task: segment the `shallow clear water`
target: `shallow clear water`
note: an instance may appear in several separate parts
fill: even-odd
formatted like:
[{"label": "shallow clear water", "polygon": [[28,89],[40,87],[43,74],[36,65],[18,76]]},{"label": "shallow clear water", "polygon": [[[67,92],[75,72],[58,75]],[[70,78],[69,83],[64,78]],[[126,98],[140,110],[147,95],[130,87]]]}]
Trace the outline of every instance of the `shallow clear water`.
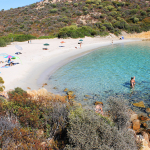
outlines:
[{"label": "shallow clear water", "polygon": [[[150,89],[150,43],[141,41],[140,42],[128,43],[114,45],[103,47],[91,53],[72,61],[66,65],[62,67],[53,74],[47,84],[52,86],[50,87],[57,87],[57,90],[54,91],[58,92],[62,91],[66,88],[75,92],[75,95],[78,97],[75,99],[83,104],[92,104],[97,100],[105,102],[106,98],[111,95],[123,95],[133,101],[140,101],[141,99],[145,101],[145,103],[150,104],[150,97],[149,93]],[[134,89],[130,89],[130,84],[129,84],[131,76],[135,76],[136,84]],[[88,98],[84,95],[89,95]],[[89,100],[83,100],[87,98]]]}]

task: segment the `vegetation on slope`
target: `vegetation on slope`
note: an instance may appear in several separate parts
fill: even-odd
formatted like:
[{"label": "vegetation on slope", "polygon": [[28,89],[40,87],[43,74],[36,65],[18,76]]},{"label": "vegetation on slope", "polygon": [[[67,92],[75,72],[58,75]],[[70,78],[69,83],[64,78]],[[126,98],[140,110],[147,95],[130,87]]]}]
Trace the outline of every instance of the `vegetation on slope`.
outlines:
[{"label": "vegetation on slope", "polygon": [[[1,30],[0,32],[0,36],[3,36],[9,33],[18,34],[30,34],[36,36],[47,36],[51,35],[52,36],[65,37],[69,36],[74,37],[82,37],[86,35],[91,36],[105,34],[109,32],[113,33],[117,35],[123,30],[130,33],[134,32],[138,32],[147,31],[150,29],[150,5],[149,1],[141,0],[139,1],[135,0],[129,1],[131,0],[124,0],[120,2],[116,1],[106,0],[76,0],[78,1],[64,2],[62,1],[54,3],[49,2],[45,3],[41,3],[39,8],[39,3],[35,3],[31,5],[24,7],[19,7],[15,9],[11,9],[6,11],[2,10],[0,12],[0,26]],[[77,24],[77,29],[73,29],[63,34],[62,31],[65,27],[73,24]],[[82,33],[78,33],[84,31],[86,25],[85,35]],[[87,29],[90,30],[87,34]]]},{"label": "vegetation on slope", "polygon": [[[0,100],[0,148],[5,149],[34,149],[32,150],[41,149],[56,149],[54,150],[63,149],[84,149],[88,150],[95,149],[108,150],[112,149],[117,150],[125,150],[129,149],[138,150],[139,148],[138,144],[135,139],[133,132],[128,130],[129,114],[128,108],[124,102],[120,99],[111,98],[108,100],[110,107],[108,109],[108,116],[102,116],[90,108],[83,108],[73,104],[68,101],[66,96],[61,96],[50,93],[43,89],[37,91],[31,92],[27,92],[19,88],[15,88],[13,91],[9,92],[9,98],[6,100]],[[116,116],[114,121],[112,115]],[[118,110],[116,112],[116,105]],[[112,119],[109,118],[110,115]]]}]

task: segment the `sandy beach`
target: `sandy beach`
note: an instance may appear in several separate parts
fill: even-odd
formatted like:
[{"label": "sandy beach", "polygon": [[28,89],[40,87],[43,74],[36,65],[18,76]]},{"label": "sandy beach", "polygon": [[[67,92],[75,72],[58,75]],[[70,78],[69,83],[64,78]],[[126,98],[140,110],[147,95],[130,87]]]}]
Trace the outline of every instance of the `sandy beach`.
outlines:
[{"label": "sandy beach", "polygon": [[[28,43],[28,41],[24,42],[14,42],[9,45],[6,47],[0,47],[0,53],[6,53],[9,55],[11,55],[19,57],[21,59],[15,59],[11,61],[17,62],[20,63],[15,65],[8,68],[0,68],[0,75],[4,80],[5,81],[4,86],[5,86],[5,90],[8,90],[13,89],[17,87],[21,87],[22,89],[27,90],[27,86],[31,88],[31,90],[36,90],[40,88],[42,88],[43,83],[46,83],[52,73],[62,66],[66,64],[70,61],[74,59],[84,55],[100,47],[104,46],[111,45],[113,39],[113,44],[115,44],[136,41],[141,41],[141,39],[129,39],[119,40],[118,38],[114,38],[108,37],[107,38],[97,37],[93,38],[89,37],[85,37],[80,48],[79,39],[56,39],[58,38],[52,39],[31,40],[31,43]],[[6,61],[9,59],[2,57],[4,56],[0,56],[0,61]],[[17,45],[21,46],[23,50],[19,50],[14,46]],[[0,64],[0,67],[5,66],[6,62]],[[15,55],[16,52],[20,52],[23,53],[19,55]],[[45,43],[51,44],[48,46],[44,46]],[[43,48],[48,48],[48,50],[43,50]],[[61,41],[63,41],[66,43],[61,44]]]}]

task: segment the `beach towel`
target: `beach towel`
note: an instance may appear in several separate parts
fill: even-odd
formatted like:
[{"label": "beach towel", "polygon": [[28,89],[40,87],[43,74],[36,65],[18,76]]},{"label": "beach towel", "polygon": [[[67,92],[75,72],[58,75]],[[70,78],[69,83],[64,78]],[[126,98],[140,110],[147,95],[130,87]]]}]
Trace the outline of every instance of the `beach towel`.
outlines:
[{"label": "beach towel", "polygon": [[11,66],[3,66],[0,68],[9,68]]}]

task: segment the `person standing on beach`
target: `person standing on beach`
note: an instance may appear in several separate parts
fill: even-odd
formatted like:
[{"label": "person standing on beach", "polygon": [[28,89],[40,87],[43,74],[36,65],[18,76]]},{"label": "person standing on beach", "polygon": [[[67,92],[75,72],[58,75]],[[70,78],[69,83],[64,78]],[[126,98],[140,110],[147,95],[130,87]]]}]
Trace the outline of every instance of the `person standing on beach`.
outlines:
[{"label": "person standing on beach", "polygon": [[112,39],[112,43],[113,45],[113,41]]},{"label": "person standing on beach", "polygon": [[81,47],[82,41],[80,44],[80,49]]}]

